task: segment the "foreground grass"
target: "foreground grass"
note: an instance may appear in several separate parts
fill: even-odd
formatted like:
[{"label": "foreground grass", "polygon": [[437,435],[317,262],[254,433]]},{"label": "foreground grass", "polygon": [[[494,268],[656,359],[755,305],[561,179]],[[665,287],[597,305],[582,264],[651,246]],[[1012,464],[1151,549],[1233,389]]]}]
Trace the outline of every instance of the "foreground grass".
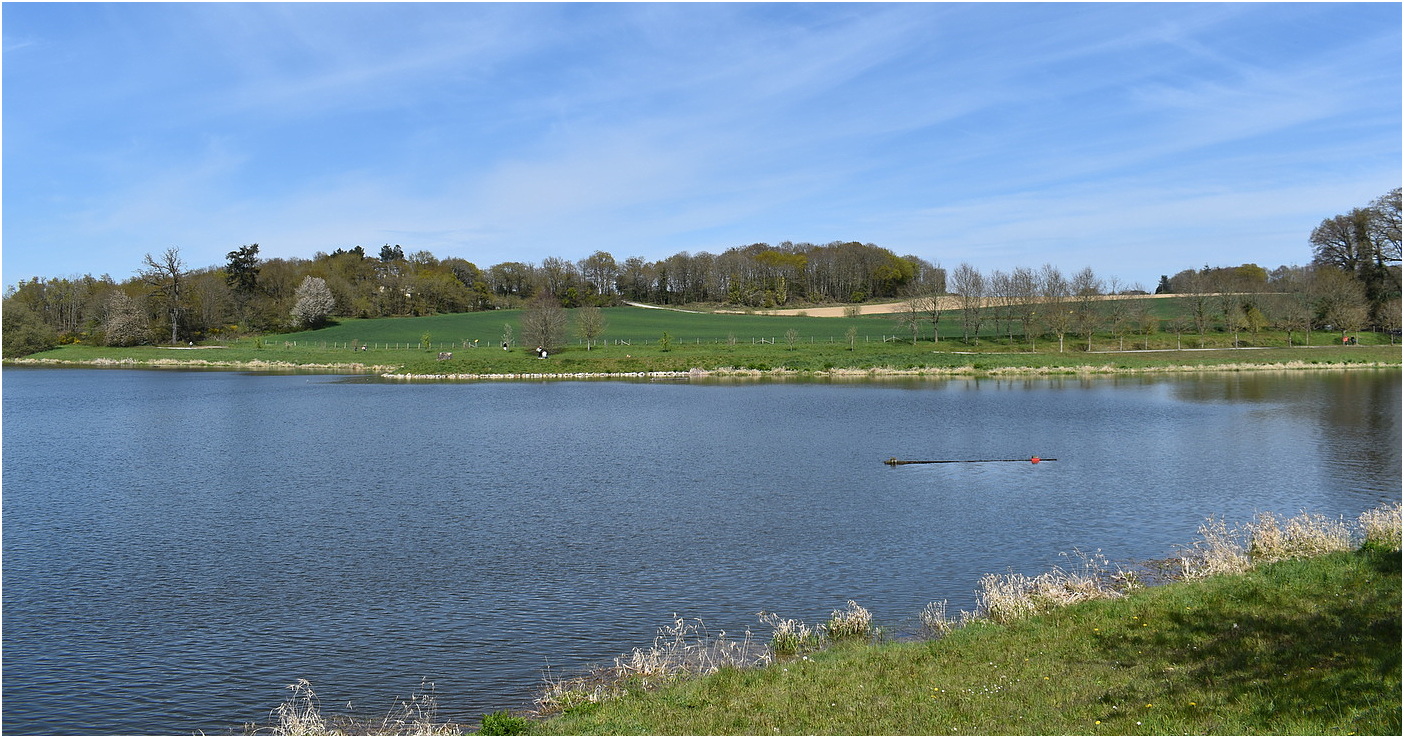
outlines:
[{"label": "foreground grass", "polygon": [[1124,598],[1081,603],[1007,625],[977,621],[939,640],[916,643],[847,644],[759,669],[730,669],[654,691],[632,690],[617,699],[579,705],[565,714],[527,726],[535,734],[731,735],[852,734],[1038,734],[1051,735],[1216,734],[1400,734],[1400,553],[1369,548],[1265,565],[1249,572],[1150,588]]}]

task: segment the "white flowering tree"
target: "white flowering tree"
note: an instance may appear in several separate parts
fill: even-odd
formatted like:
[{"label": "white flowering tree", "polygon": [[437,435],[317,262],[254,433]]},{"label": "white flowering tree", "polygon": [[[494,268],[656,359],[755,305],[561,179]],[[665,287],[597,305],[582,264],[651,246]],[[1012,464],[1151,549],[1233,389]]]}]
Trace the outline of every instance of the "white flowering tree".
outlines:
[{"label": "white flowering tree", "polygon": [[294,294],[296,299],[291,315],[294,323],[297,327],[308,328],[320,327],[335,308],[334,298],[324,279],[307,275]]}]

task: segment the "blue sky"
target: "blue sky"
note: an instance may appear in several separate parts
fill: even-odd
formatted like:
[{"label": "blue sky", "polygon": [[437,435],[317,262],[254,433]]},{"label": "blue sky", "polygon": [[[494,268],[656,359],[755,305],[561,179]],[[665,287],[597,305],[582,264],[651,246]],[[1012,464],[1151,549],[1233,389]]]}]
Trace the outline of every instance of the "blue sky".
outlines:
[{"label": "blue sky", "polygon": [[1153,288],[1159,275],[1204,265],[1306,263],[1307,235],[1322,219],[1364,204],[1401,184],[1401,7],[1398,3],[1246,4],[599,4],[40,4],[6,2],[3,10],[3,280],[106,273],[130,277],[145,254],[177,245],[191,267],[222,265],[227,251],[257,241],[264,257],[311,257],[316,251],[391,243],[478,263],[584,257],[596,250],[650,259],[761,242],[859,240],[951,267],[965,261],[985,270],[1051,263]]}]

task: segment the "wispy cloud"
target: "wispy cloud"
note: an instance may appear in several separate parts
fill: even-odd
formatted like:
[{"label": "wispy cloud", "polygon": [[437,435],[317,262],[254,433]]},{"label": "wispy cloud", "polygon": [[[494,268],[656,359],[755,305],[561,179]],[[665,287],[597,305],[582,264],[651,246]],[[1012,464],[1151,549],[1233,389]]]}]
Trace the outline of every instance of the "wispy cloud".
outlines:
[{"label": "wispy cloud", "polygon": [[486,262],[608,251],[660,259],[681,249],[718,251],[752,241],[860,239],[946,263],[972,260],[1102,262],[1147,277],[1243,249],[1246,260],[1300,262],[1306,250],[1286,236],[1398,185],[1400,32],[1397,5],[921,4],[258,4],[5,6],[5,268],[36,272],[122,271],[145,251],[181,244],[195,264],[218,263],[233,246],[258,240],[268,255],[307,256],[317,250],[392,242]]}]

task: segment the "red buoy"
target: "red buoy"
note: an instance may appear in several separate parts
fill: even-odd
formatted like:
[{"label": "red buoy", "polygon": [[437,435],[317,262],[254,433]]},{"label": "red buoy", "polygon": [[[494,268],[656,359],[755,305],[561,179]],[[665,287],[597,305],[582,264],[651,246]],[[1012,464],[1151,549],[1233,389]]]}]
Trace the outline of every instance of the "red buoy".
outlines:
[{"label": "red buoy", "polygon": [[1041,459],[1037,456],[1034,456],[1030,458],[1031,463],[1036,464],[1040,463]]}]

